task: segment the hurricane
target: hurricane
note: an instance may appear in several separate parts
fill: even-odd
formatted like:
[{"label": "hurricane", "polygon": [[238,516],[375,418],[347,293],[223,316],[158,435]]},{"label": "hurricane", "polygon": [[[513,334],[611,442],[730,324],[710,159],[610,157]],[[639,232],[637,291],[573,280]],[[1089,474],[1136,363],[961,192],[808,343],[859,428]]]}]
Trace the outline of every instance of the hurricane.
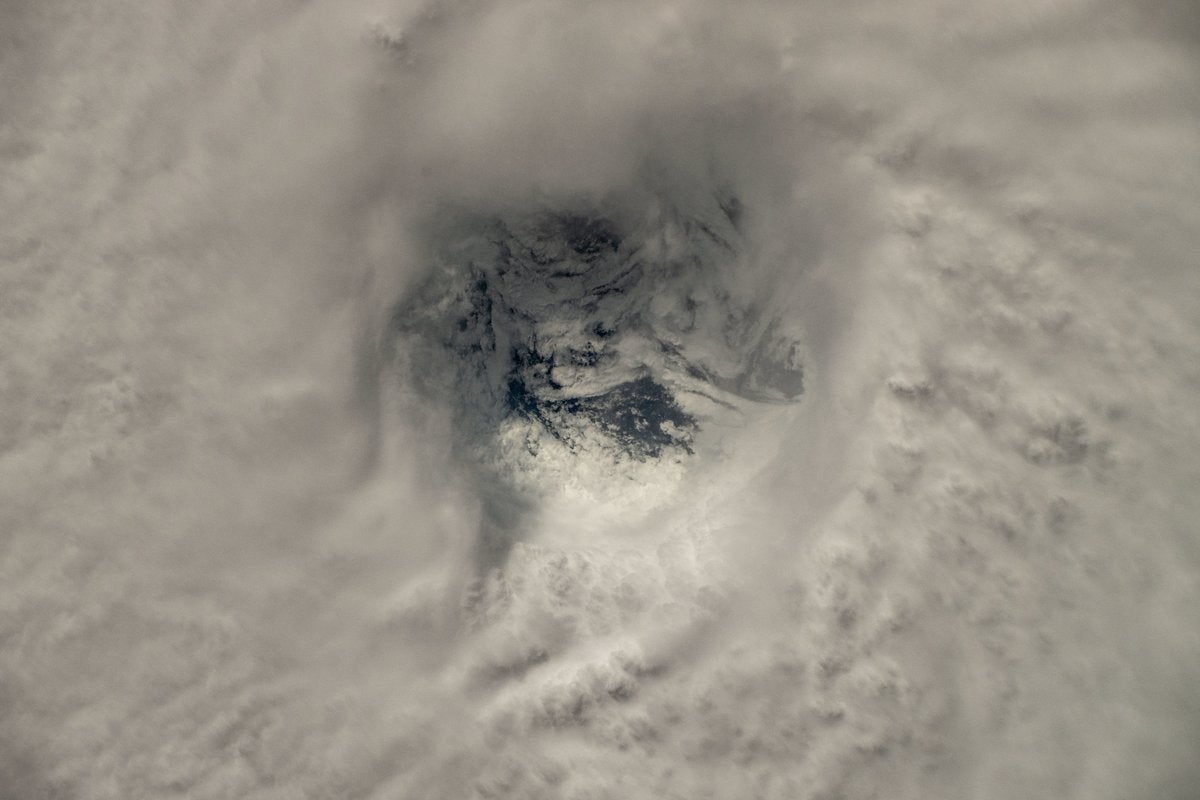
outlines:
[{"label": "hurricane", "polygon": [[268,0],[262,3],[17,0],[0,11],[0,798],[16,800],[349,800],[630,800],[642,798],[1189,800],[1200,785],[1200,410],[1200,15],[1189,2],[749,2],[706,0]]}]

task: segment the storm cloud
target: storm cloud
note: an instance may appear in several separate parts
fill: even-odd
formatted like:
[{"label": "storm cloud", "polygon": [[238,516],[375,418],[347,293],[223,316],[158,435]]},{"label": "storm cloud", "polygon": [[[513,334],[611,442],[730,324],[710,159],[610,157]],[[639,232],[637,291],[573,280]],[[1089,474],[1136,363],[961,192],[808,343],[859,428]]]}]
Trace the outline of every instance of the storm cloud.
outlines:
[{"label": "storm cloud", "polygon": [[515,0],[80,4],[53,0],[9,4],[0,17],[0,796],[24,798],[1028,798],[1194,797],[1200,732],[1200,506],[1200,356],[1198,19],[1188,3],[760,3]]}]

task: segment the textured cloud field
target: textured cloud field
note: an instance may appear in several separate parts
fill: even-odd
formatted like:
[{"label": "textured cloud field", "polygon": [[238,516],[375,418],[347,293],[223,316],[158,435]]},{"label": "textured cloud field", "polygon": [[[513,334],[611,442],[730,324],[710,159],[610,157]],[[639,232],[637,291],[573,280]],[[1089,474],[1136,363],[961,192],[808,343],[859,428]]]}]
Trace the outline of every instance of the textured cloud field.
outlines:
[{"label": "textured cloud field", "polygon": [[1194,798],[1200,790],[1200,328],[1200,16],[1189,3],[773,3],[562,1],[84,3],[7,3],[0,25],[0,798],[210,798]]}]

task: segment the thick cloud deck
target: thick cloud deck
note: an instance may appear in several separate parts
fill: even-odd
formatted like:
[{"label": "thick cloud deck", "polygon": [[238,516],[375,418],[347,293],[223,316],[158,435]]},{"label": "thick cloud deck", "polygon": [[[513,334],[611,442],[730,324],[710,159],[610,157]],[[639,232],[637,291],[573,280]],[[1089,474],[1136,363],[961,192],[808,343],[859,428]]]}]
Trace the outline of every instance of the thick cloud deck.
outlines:
[{"label": "thick cloud deck", "polygon": [[554,799],[977,800],[1193,800],[1200,782],[1200,547],[1200,270],[1200,71],[1197,3],[813,0],[767,4],[702,0],[155,0],[0,2],[0,798],[18,800]]}]

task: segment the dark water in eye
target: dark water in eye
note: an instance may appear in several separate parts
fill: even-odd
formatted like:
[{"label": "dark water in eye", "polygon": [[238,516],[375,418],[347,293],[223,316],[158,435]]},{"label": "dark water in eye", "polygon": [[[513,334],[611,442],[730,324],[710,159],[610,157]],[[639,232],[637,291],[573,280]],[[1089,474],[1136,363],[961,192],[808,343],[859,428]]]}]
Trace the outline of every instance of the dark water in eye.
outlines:
[{"label": "dark water in eye", "polygon": [[394,307],[389,335],[394,376],[425,405],[445,411],[453,423],[449,446],[481,503],[475,560],[481,575],[505,563],[515,543],[526,537],[557,486],[581,484],[602,494],[655,474],[672,475],[703,467],[702,454],[732,426],[739,427],[763,405],[797,402],[805,390],[805,351],[796,331],[759,304],[738,298],[739,261],[748,250],[740,222],[749,211],[728,195],[701,192],[675,197],[667,193],[607,198],[590,206],[571,201],[556,208],[448,210],[423,231],[429,268],[426,279]]},{"label": "dark water in eye", "polygon": [[[795,401],[803,391],[804,366],[796,344],[779,338],[774,322],[755,323],[757,309],[733,307],[719,280],[741,245],[737,223],[745,211],[736,199],[718,198],[696,216],[677,214],[654,224],[622,224],[602,210],[537,212],[507,216],[465,215],[446,239],[469,243],[443,255],[442,268],[396,310],[396,336],[423,352],[413,376],[444,395],[439,401],[454,407],[466,434],[485,440],[508,420],[524,420],[574,453],[597,447],[614,457],[645,461],[670,454],[694,455],[694,443],[707,421],[682,400],[681,392],[728,410],[747,403]],[[731,338],[730,319],[758,332]],[[663,304],[680,312],[655,310]]]},{"label": "dark water in eye", "polygon": [[698,428],[695,418],[682,410],[669,390],[652,378],[645,377],[622,383],[607,392],[596,395],[558,400],[541,398],[529,391],[518,377],[509,382],[507,400],[509,407],[518,414],[538,421],[555,437],[570,444],[571,436],[567,415],[586,420],[628,455],[640,459],[660,457],[667,448],[677,448],[691,454],[692,433]]}]

